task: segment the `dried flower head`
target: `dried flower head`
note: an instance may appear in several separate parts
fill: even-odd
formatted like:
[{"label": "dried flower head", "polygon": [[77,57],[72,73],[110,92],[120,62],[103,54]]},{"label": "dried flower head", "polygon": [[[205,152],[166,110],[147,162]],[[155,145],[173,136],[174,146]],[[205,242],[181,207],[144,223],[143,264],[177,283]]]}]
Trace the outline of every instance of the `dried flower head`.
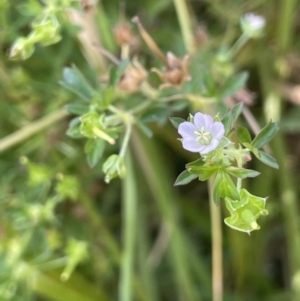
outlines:
[{"label": "dried flower head", "polygon": [[157,69],[158,68],[153,68],[152,71],[156,72],[159,76],[163,82],[163,83],[160,87],[160,89],[171,87],[179,88],[183,85],[182,84],[191,79],[191,77],[188,70],[188,61],[189,57],[190,56],[186,55],[181,59],[175,56],[172,52],[168,52],[167,55],[167,66],[162,71]]},{"label": "dried flower head", "polygon": [[126,71],[125,69],[124,75],[121,79],[119,83],[118,88],[122,90],[129,93],[133,93],[137,91],[142,83],[147,77],[148,73],[147,72],[144,68],[138,61],[137,57],[133,57],[132,65],[127,66]]},{"label": "dried flower head", "polygon": [[127,23],[121,22],[113,29],[114,36],[117,44],[120,46],[124,45],[125,44],[130,44],[131,40],[133,37],[133,35],[130,27]]},{"label": "dried flower head", "polygon": [[225,130],[223,124],[220,122],[215,122],[211,116],[199,112],[194,115],[193,122],[184,122],[179,125],[178,131],[182,138],[182,142],[183,148],[191,152],[197,152],[202,155],[207,154],[217,148],[219,144],[220,139],[224,136]]}]

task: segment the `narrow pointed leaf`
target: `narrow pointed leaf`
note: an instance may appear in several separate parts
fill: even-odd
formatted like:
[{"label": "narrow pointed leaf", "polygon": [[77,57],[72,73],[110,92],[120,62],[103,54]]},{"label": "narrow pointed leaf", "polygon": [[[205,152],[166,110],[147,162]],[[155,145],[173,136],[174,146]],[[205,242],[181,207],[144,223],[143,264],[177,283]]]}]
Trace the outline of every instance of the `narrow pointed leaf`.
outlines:
[{"label": "narrow pointed leaf", "polygon": [[239,142],[243,144],[246,143],[251,144],[251,142],[252,140],[249,132],[248,129],[242,126],[238,126],[237,131],[237,135]]},{"label": "narrow pointed leaf", "polygon": [[277,123],[275,122],[269,122],[257,135],[252,142],[252,146],[259,149],[260,148],[269,142],[275,135],[279,129],[279,127]]},{"label": "narrow pointed leaf", "polygon": [[242,73],[235,75],[228,79],[226,81],[222,87],[221,86],[221,90],[219,94],[219,96],[222,100],[224,98],[232,95],[240,89],[244,87],[249,75],[248,72],[242,72]]},{"label": "narrow pointed leaf", "polygon": [[196,167],[193,167],[188,169],[190,173],[195,174],[199,176],[199,180],[204,181],[205,181],[215,174],[215,173],[219,171],[221,167],[219,166],[200,166]]},{"label": "narrow pointed leaf", "polygon": [[226,167],[226,171],[232,175],[238,178],[245,179],[243,178],[252,177],[250,178],[258,176],[260,173],[254,170],[247,169],[235,167],[230,166],[232,167]]},{"label": "narrow pointed leaf", "polygon": [[193,180],[197,178],[197,175],[193,174],[192,174],[187,170],[186,170],[182,172],[177,178],[174,184],[174,186],[176,186],[185,185],[189,183]]},{"label": "narrow pointed leaf", "polygon": [[265,164],[273,168],[278,169],[279,169],[279,166],[275,158],[268,154],[262,151],[258,151],[258,155],[257,155],[254,153],[259,160]]},{"label": "narrow pointed leaf", "polygon": [[244,103],[240,102],[237,104],[231,109],[226,113],[222,119],[222,122],[224,126],[225,130],[225,137],[232,129],[237,119],[241,113],[242,111],[243,104]]},{"label": "narrow pointed leaf", "polygon": [[178,128],[181,123],[187,121],[182,118],[178,117],[170,117],[169,119],[174,127],[176,128],[174,129],[178,129]]},{"label": "narrow pointed leaf", "polygon": [[74,93],[84,100],[88,102],[92,99],[95,92],[93,89],[86,80],[85,78],[76,66],[75,65],[71,68],[67,67],[63,69],[63,80],[59,82],[61,85],[70,91]]}]

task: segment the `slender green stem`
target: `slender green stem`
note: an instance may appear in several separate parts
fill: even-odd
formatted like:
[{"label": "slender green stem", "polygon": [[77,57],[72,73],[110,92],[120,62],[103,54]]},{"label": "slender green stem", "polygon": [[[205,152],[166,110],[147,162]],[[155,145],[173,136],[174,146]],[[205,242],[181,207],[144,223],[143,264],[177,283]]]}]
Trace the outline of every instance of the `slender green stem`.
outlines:
[{"label": "slender green stem", "polygon": [[25,126],[19,130],[5,137],[0,140],[0,152],[4,151],[9,148],[25,140],[31,136],[44,129],[54,123],[64,118],[70,114],[64,109],[63,109],[56,111],[40,119]]},{"label": "slender green stem", "polygon": [[248,41],[249,40],[249,36],[247,34],[243,33],[231,48],[229,51],[230,57],[235,57],[237,54],[243,47]]},{"label": "slender green stem", "polygon": [[190,53],[194,51],[194,43],[192,29],[191,19],[189,15],[187,5],[185,0],[173,0],[177,14],[179,21],[182,34],[185,46],[188,52]]},{"label": "slender green stem", "polygon": [[295,7],[297,4],[297,0],[282,0],[281,3],[280,15],[279,18],[280,22],[278,22],[278,43],[279,49],[281,53],[284,53],[289,50],[292,40],[294,33],[293,27],[293,23],[295,19],[294,16],[296,16]]},{"label": "slender green stem", "polygon": [[132,293],[133,267],[135,252],[136,228],[136,209],[137,203],[136,184],[133,165],[130,153],[127,152],[125,159],[127,174],[124,180],[123,185],[123,218],[124,240],[124,245],[122,261],[120,278],[119,287],[119,301],[129,301],[133,300]]},{"label": "slender green stem", "polygon": [[132,124],[130,123],[128,123],[126,127],[125,135],[124,136],[124,140],[123,138],[121,149],[119,153],[120,157],[124,157],[127,149],[128,145],[132,130]]},{"label": "slender green stem", "polygon": [[212,189],[213,191],[213,179],[209,179],[209,192],[210,210],[211,216],[212,238],[212,292],[213,298],[212,296],[212,301],[223,301],[223,284],[222,251],[222,230],[221,211],[220,207],[215,205],[213,198]]}]

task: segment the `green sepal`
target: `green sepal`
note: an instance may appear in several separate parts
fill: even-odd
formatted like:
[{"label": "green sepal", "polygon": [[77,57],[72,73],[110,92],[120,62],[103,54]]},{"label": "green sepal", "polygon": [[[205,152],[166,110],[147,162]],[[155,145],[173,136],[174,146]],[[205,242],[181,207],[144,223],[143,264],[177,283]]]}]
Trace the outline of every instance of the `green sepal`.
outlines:
[{"label": "green sepal", "polygon": [[85,152],[87,156],[87,161],[90,167],[92,168],[97,164],[99,160],[102,156],[105,148],[105,142],[104,140],[95,138],[96,139],[89,139],[86,144],[85,147]]},{"label": "green sepal", "polygon": [[217,173],[214,183],[213,188],[213,199],[216,205],[220,205],[220,198],[230,197],[234,199],[239,199],[239,194],[232,180],[229,175],[229,174],[222,170]]},{"label": "green sepal", "polygon": [[228,166],[230,167],[226,167],[226,171],[230,174],[238,178],[244,179],[248,177],[252,178],[257,176],[261,173],[260,172],[253,170],[241,168],[236,167],[232,166]]},{"label": "green sepal", "polygon": [[79,96],[82,99],[87,102],[89,102],[93,97],[95,93],[94,89],[89,85],[85,78],[79,70],[74,64],[71,68],[67,67],[66,66],[63,70],[63,80],[59,82],[63,87]]},{"label": "green sepal", "polygon": [[275,135],[279,129],[278,123],[270,121],[257,135],[253,140],[252,142],[252,146],[258,149],[262,147],[270,141]]},{"label": "green sepal", "polygon": [[266,199],[252,195],[246,190],[242,189],[240,192],[240,200],[235,200],[229,197],[225,197],[225,204],[231,215],[231,216],[224,219],[225,223],[230,227],[236,230],[244,232],[249,233],[254,230],[258,230],[260,228],[256,221],[261,215],[266,215],[269,213],[265,208],[265,203]]},{"label": "green sepal", "polygon": [[185,170],[181,173],[180,173],[175,182],[174,185],[175,186],[185,185],[189,183],[193,180],[197,178],[198,177],[197,174],[193,174],[188,171],[189,170]]},{"label": "green sepal", "polygon": [[246,72],[242,72],[227,79],[224,84],[221,88],[219,93],[219,97],[222,99],[232,95],[236,92],[243,87],[244,87],[249,75],[248,72],[244,71]]},{"label": "green sepal", "polygon": [[248,129],[242,126],[238,126],[236,131],[239,142],[243,144],[244,146],[245,144],[246,143],[251,144],[251,142],[252,140],[249,132]]},{"label": "green sepal", "polygon": [[187,121],[182,118],[178,117],[170,117],[169,119],[172,124],[173,125],[175,129],[179,129],[178,128],[181,123]]},{"label": "green sepal", "polygon": [[269,166],[276,169],[279,169],[279,166],[276,159],[270,155],[262,151],[258,150],[256,151],[258,152],[253,152],[254,154],[260,161]]},{"label": "green sepal", "polygon": [[232,129],[237,119],[241,113],[242,112],[243,104],[244,103],[240,102],[233,107],[226,113],[222,119],[222,122],[224,126],[225,130],[225,137]]}]

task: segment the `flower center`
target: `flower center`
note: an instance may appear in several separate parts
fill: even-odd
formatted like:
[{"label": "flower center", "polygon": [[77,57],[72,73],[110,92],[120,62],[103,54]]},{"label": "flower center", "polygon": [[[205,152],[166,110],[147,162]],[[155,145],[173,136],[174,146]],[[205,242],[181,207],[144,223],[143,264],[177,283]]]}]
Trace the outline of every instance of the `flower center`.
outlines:
[{"label": "flower center", "polygon": [[204,145],[209,145],[211,143],[212,137],[211,133],[210,132],[206,132],[204,128],[205,127],[201,127],[201,129],[197,131],[194,132],[197,136],[196,140],[201,144]]}]

